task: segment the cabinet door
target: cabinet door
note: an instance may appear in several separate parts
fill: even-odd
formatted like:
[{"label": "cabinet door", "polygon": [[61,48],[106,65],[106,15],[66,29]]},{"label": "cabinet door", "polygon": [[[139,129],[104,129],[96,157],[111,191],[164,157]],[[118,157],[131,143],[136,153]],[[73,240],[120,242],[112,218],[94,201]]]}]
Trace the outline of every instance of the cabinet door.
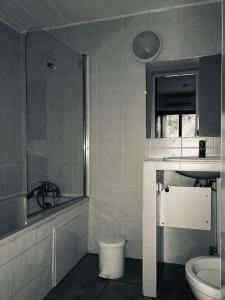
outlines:
[{"label": "cabinet door", "polygon": [[85,235],[87,235],[87,223],[88,221],[87,214],[84,214],[77,217],[62,225],[55,229],[55,284],[57,285],[75,265],[82,257],[87,251],[80,251],[80,246]]},{"label": "cabinet door", "polygon": [[34,279],[35,275],[35,247],[33,247],[22,254],[16,257],[13,261],[13,289],[14,294],[15,294],[23,287],[27,284],[33,279]]},{"label": "cabinet door", "polygon": [[24,287],[23,287],[16,295],[15,294],[13,299],[16,300],[36,300],[35,297],[35,278],[34,280],[30,282]]},{"label": "cabinet door", "polygon": [[52,266],[52,236],[51,236],[44,240],[43,240],[37,244],[36,249],[36,274],[40,274],[47,266]]},{"label": "cabinet door", "polygon": [[3,300],[7,300],[11,298],[12,296],[12,282],[13,284],[12,275],[12,264],[13,263],[9,262],[4,265],[0,267],[0,299]]},{"label": "cabinet door", "polygon": [[52,287],[52,267],[50,264],[44,271],[37,276],[36,281],[36,293],[35,300],[40,300],[44,299],[45,296],[51,291]]},{"label": "cabinet door", "polygon": [[199,127],[198,136],[221,136],[221,55],[221,54],[203,57],[200,58],[199,67],[199,88],[198,107],[199,123]]}]

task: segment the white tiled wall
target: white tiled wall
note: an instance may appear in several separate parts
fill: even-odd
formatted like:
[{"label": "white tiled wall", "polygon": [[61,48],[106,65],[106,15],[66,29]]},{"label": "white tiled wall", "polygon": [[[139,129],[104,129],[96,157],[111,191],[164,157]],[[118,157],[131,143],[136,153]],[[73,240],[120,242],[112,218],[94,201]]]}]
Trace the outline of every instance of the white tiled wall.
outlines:
[{"label": "white tiled wall", "polygon": [[[222,129],[222,168],[221,189],[221,204],[220,208],[221,214],[221,279],[222,295],[222,299],[225,299],[225,69],[224,56],[225,46],[224,41],[223,43],[223,47],[222,51],[223,55],[222,76]],[[223,41],[225,40],[225,2],[224,0],[222,1],[223,27]]]},{"label": "white tiled wall", "polygon": [[[130,44],[136,33],[149,28],[159,33],[163,42],[163,48],[158,60],[176,59],[213,54],[220,52],[221,48],[220,31],[221,20],[220,15],[220,3],[210,4],[155,12],[137,16],[70,27],[51,31],[56,36],[75,49],[83,53],[88,53],[90,60],[90,204],[89,227],[89,252],[98,252],[97,241],[102,234],[122,234],[129,240],[126,249],[127,256],[141,258],[142,248],[142,161],[149,157],[191,155],[196,154],[197,143],[189,144],[183,148],[180,139],[172,139],[168,141],[151,141],[145,139],[145,65],[136,61],[130,53]],[[213,139],[208,145],[208,151],[210,155],[219,151],[212,145],[219,143]]]},{"label": "white tiled wall", "polygon": [[196,138],[171,138],[151,139],[151,158],[158,158],[178,156],[199,156],[199,140],[206,140],[206,156],[220,156],[220,137],[198,137]]},{"label": "white tiled wall", "polygon": [[23,146],[24,142],[24,129],[22,126],[22,118],[23,112],[22,103],[26,99],[22,97],[22,82],[20,74],[21,66],[21,56],[22,50],[20,47],[20,35],[19,33],[0,22],[0,51],[1,55],[0,78],[0,87],[1,91],[0,96],[0,137],[1,141],[0,158],[0,199],[10,196],[23,193],[24,189],[23,183],[24,154],[25,154]]}]

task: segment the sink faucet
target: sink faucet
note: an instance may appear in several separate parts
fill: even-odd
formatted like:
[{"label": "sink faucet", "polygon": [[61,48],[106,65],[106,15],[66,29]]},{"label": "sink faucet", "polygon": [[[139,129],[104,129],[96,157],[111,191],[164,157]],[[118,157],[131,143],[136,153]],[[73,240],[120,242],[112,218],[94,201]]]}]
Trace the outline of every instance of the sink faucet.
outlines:
[{"label": "sink faucet", "polygon": [[206,156],[206,141],[204,140],[200,140],[199,143],[199,157],[205,158]]}]

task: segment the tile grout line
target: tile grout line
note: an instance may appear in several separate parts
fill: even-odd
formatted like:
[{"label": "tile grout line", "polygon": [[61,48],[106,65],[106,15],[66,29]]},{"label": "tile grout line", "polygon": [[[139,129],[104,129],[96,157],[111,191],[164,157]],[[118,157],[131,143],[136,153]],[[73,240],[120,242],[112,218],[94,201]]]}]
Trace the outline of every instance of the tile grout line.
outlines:
[{"label": "tile grout line", "polygon": [[110,280],[107,280],[107,281],[103,289],[100,293],[96,299],[97,300],[101,299],[100,298],[103,294],[105,290],[109,284]]}]

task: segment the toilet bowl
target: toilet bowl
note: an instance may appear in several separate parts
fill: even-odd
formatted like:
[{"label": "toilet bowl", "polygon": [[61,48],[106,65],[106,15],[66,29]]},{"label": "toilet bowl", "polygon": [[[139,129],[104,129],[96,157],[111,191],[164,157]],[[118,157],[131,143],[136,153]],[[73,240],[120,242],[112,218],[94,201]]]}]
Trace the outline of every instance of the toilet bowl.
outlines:
[{"label": "toilet bowl", "polygon": [[186,278],[190,286],[192,291],[198,300],[206,300],[221,299],[220,286],[220,257],[211,257],[205,256],[203,257],[197,257],[192,259],[188,261],[185,267]]}]

